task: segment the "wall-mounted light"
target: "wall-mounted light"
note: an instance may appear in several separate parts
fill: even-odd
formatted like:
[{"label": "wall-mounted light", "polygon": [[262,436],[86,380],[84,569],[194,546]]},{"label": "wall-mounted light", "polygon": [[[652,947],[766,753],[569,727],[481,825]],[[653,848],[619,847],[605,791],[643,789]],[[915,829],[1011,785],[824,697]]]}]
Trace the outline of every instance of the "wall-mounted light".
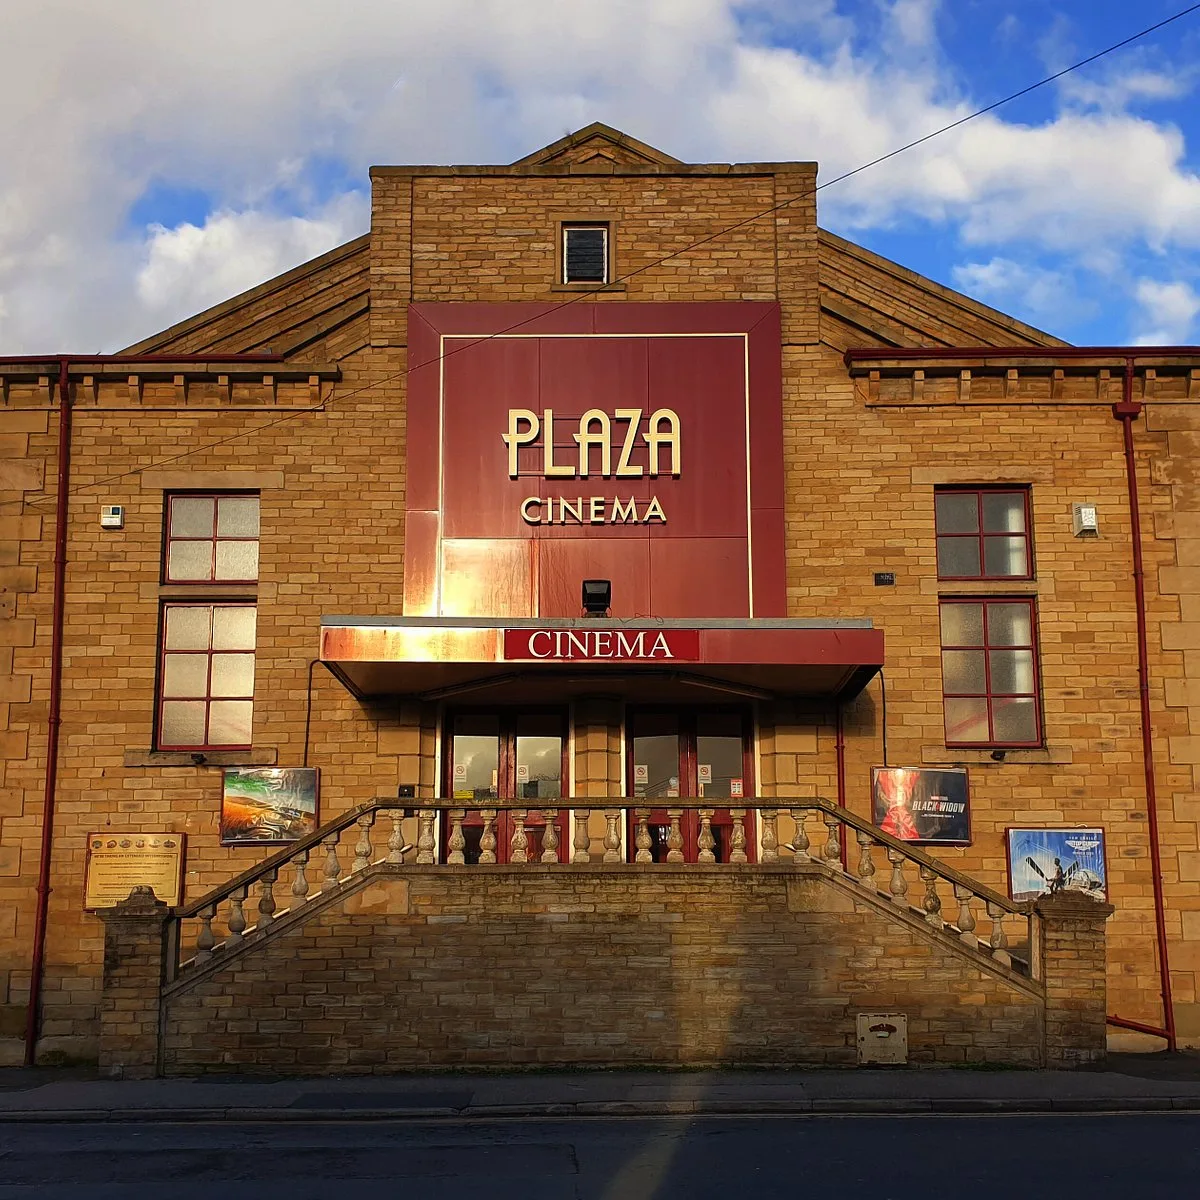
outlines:
[{"label": "wall-mounted light", "polygon": [[1088,503],[1077,503],[1072,505],[1073,531],[1076,537],[1099,537],[1097,505]]},{"label": "wall-mounted light", "polygon": [[592,617],[602,617],[606,615],[611,607],[611,581],[607,580],[592,579],[582,581],[582,605],[585,615]]},{"label": "wall-mounted light", "polygon": [[124,525],[124,507],[117,505],[104,505],[101,509],[100,524],[102,529],[111,530],[122,530]]}]

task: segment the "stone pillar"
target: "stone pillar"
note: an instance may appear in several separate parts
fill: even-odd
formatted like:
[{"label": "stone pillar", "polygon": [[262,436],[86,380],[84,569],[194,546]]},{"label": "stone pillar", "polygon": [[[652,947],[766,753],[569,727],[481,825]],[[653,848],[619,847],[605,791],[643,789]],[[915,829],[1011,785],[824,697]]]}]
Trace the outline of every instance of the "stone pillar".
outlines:
[{"label": "stone pillar", "polygon": [[1062,891],[1039,899],[1034,905],[1033,968],[1046,990],[1044,1062],[1049,1069],[1064,1069],[1102,1062],[1106,1053],[1106,966],[1105,923],[1114,911],[1113,906],[1076,891]]},{"label": "stone pillar", "polygon": [[164,974],[166,924],[170,914],[166,904],[156,899],[151,887],[135,887],[126,900],[97,914],[105,924],[105,940],[100,1025],[99,1067],[101,1075],[116,1078],[153,1078],[159,1074],[160,997]]}]

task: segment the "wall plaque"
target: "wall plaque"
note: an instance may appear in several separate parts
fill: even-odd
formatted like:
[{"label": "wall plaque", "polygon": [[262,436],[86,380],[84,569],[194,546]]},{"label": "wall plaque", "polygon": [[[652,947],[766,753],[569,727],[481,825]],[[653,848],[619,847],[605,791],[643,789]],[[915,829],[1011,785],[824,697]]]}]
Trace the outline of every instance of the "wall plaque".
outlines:
[{"label": "wall plaque", "polygon": [[112,906],[126,899],[135,886],[147,886],[152,888],[156,897],[172,907],[181,904],[185,835],[171,832],[138,833],[109,831],[88,834],[84,908],[88,910]]}]

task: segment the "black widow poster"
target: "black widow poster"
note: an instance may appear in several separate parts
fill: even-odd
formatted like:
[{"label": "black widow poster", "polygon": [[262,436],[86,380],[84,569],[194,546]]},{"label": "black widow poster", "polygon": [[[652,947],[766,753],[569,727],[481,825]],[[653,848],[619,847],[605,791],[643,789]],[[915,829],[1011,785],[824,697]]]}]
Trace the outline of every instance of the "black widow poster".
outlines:
[{"label": "black widow poster", "polygon": [[915,842],[965,844],[971,841],[968,782],[966,769],[872,768],[873,821],[882,831],[900,839]]}]

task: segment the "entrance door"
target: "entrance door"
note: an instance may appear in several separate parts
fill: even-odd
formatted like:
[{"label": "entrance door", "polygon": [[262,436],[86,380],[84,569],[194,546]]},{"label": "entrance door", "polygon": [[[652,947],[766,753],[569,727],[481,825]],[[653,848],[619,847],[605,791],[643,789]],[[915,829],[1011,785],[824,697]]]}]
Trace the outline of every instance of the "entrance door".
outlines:
[{"label": "entrance door", "polygon": [[[675,797],[712,799],[714,804],[711,829],[714,840],[713,851],[718,862],[729,862],[733,824],[730,807],[739,808],[738,798],[753,795],[753,760],[750,713],[742,709],[631,710],[628,719],[627,754],[627,793],[635,798],[635,807],[645,807],[653,800],[649,821],[652,860],[666,862],[670,800]],[[684,861],[697,862],[700,816],[696,810],[686,810],[681,819]],[[751,811],[744,818],[747,858],[755,860],[756,839]],[[637,819],[632,807],[629,813],[629,845],[634,847]]]},{"label": "entrance door", "polygon": [[[547,807],[556,811],[559,842],[556,852],[557,861],[567,861],[565,848],[569,841],[566,810],[550,804],[562,798],[566,773],[566,721],[561,711],[460,711],[447,717],[444,794],[457,800],[474,802],[474,806],[466,809],[462,824],[464,862],[479,863],[488,800],[518,800],[530,802],[524,820],[529,862],[542,861]],[[510,811],[499,810],[492,823],[497,863],[509,863],[516,820]],[[442,859],[447,860],[453,819],[449,812],[443,816]]]}]

